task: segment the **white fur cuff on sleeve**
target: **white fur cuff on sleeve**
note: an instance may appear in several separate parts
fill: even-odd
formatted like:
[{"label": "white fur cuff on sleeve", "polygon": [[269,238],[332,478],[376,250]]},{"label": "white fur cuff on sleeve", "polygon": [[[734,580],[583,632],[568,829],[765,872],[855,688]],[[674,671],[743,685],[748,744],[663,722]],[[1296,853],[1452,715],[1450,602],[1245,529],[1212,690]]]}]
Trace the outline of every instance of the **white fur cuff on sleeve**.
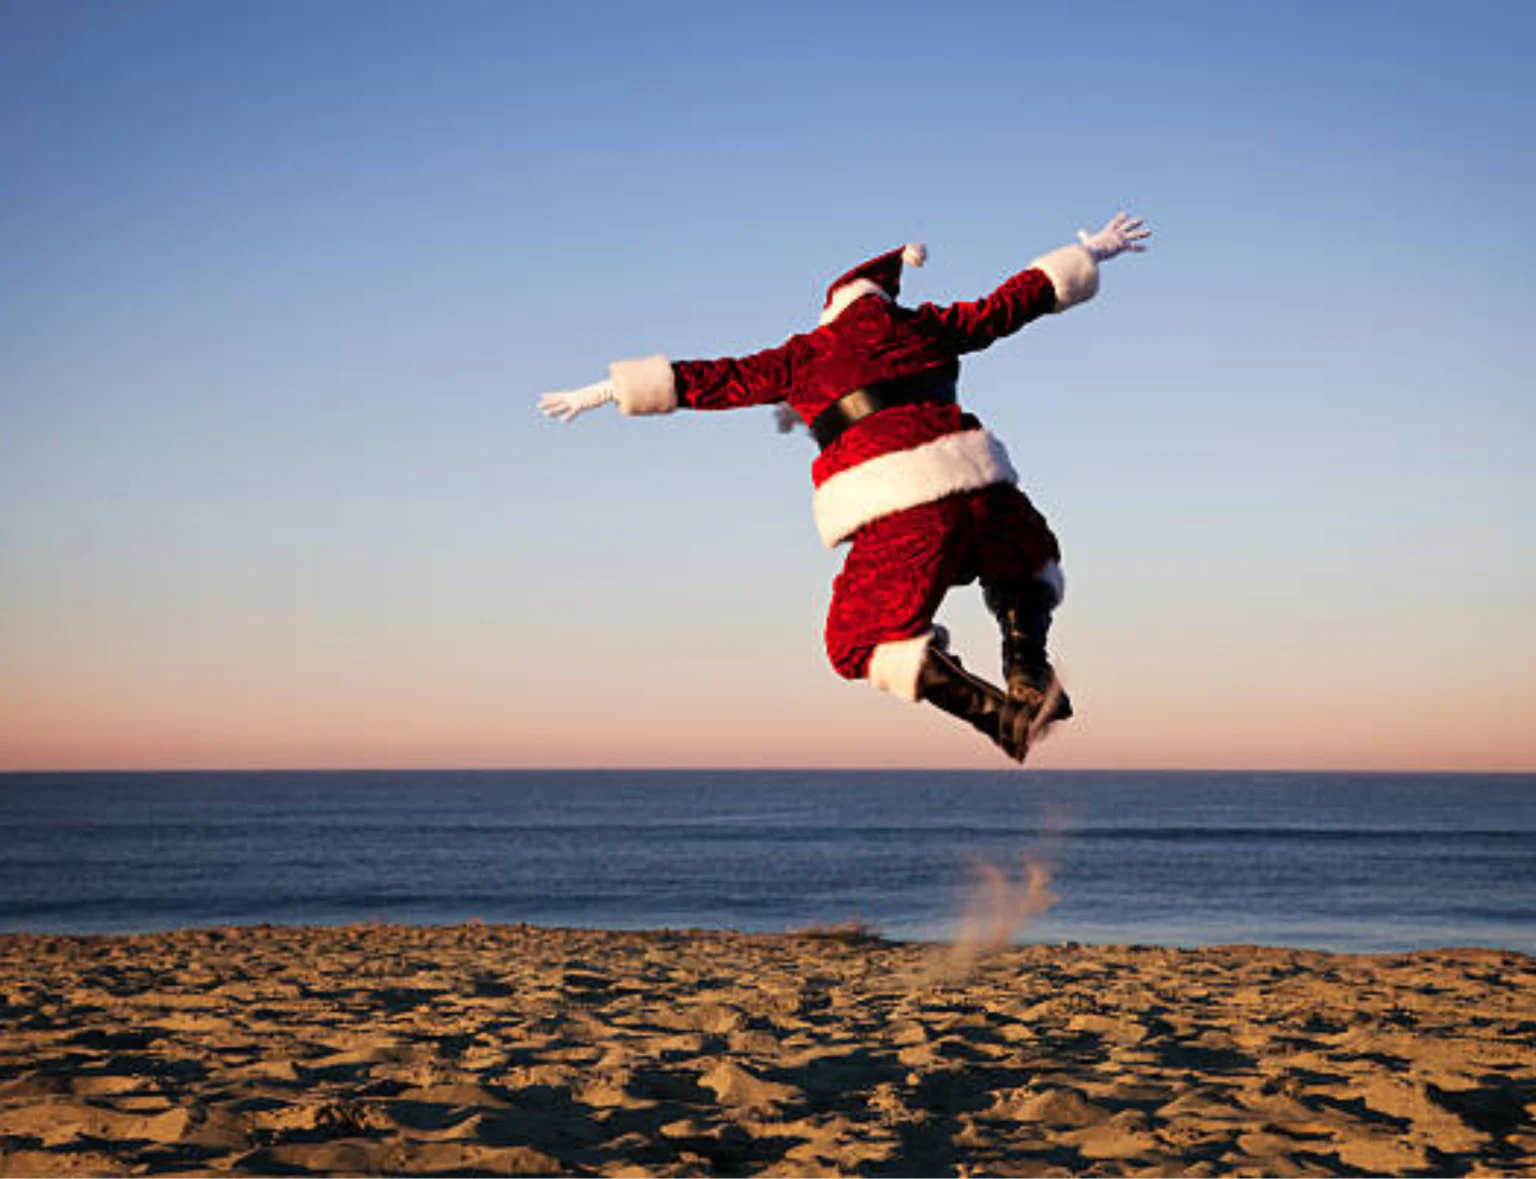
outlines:
[{"label": "white fur cuff on sleeve", "polygon": [[931,631],[914,638],[883,643],[877,646],[871,656],[867,675],[872,686],[909,703],[916,703],[919,698],[919,681],[927,650],[933,636]]},{"label": "white fur cuff on sleeve", "polygon": [[677,408],[676,382],[671,364],[664,355],[658,355],[615,362],[610,365],[610,374],[620,412],[626,415],[640,415],[670,413]]},{"label": "white fur cuff on sleeve", "polygon": [[1089,251],[1082,245],[1075,244],[1059,248],[1033,261],[1029,267],[1044,272],[1051,281],[1056,294],[1055,313],[1093,298],[1098,288],[1098,266]]}]

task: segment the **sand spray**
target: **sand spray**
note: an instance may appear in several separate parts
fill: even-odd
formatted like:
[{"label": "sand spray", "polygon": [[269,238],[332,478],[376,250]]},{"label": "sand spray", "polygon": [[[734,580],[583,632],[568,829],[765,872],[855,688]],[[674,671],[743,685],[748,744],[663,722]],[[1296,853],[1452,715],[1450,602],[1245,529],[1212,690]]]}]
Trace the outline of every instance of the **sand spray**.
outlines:
[{"label": "sand spray", "polygon": [[964,896],[953,942],[938,947],[915,982],[919,986],[955,984],[991,955],[1012,945],[1034,920],[1051,909],[1061,898],[1051,887],[1064,841],[1073,823],[1068,811],[1053,807],[1043,813],[1038,840],[1029,848],[1002,862],[978,855],[971,861],[972,881]]}]

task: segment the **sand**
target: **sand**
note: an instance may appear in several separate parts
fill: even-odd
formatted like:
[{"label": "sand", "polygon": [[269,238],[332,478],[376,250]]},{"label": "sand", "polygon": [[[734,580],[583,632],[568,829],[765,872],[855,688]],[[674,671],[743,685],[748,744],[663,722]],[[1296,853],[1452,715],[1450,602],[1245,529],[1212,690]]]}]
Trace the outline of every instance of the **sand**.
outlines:
[{"label": "sand", "polygon": [[593,932],[475,926],[222,929],[127,937],[0,936],[0,1174],[600,1174],[1138,1175],[1536,1174],[1536,960],[1507,952],[1461,950],[1369,957],[1244,947],[1199,950],[1035,945],[957,959],[943,948],[848,936]]}]

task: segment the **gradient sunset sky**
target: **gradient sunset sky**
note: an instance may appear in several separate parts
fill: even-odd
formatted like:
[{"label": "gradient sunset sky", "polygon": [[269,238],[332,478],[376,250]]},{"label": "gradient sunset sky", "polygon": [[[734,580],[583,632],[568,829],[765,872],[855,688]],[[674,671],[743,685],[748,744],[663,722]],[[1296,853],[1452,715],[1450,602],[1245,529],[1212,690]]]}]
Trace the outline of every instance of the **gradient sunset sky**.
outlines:
[{"label": "gradient sunset sky", "polygon": [[[746,353],[813,326],[828,281],[869,255],[922,239],[932,257],[903,287],[909,302],[970,299],[1123,206],[1150,220],[1152,250],[1107,264],[1097,300],[1024,331],[967,363],[963,399],[1006,440],[1025,486],[1062,535],[1070,588],[1053,644],[1082,715],[1031,759],[1038,766],[1536,769],[1536,248],[1533,242],[1536,5],[1525,3],[798,4],[5,0],[0,6],[0,767],[766,765],[1006,767],[1002,757],[948,719],[837,679],[822,654],[822,621],[840,556],[820,548],[809,518],[809,441],[776,434],[768,411],[624,421],[609,408],[562,427],[534,413],[538,394],[599,379],[610,360],[661,351],[676,359]],[[995,631],[972,590],[956,592],[944,613],[969,664],[995,672]]]}]

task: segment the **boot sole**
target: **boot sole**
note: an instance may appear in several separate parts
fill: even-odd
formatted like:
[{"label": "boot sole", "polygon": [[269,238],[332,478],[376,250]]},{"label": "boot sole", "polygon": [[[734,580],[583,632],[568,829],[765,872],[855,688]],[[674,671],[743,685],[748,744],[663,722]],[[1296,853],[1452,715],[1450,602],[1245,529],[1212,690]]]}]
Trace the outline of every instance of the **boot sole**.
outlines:
[{"label": "boot sole", "polygon": [[1045,692],[1039,708],[1033,717],[1029,725],[1026,738],[1027,747],[1032,747],[1038,739],[1044,736],[1056,722],[1067,718],[1056,716],[1056,710],[1063,696],[1063,690],[1060,680],[1053,676]]},{"label": "boot sole", "polygon": [[1054,714],[1064,692],[1058,679],[1053,679],[1038,703],[1038,708],[1031,710],[1018,701],[1009,701],[1000,720],[999,735],[993,740],[1014,761],[1023,764],[1032,748],[1060,718]]}]

